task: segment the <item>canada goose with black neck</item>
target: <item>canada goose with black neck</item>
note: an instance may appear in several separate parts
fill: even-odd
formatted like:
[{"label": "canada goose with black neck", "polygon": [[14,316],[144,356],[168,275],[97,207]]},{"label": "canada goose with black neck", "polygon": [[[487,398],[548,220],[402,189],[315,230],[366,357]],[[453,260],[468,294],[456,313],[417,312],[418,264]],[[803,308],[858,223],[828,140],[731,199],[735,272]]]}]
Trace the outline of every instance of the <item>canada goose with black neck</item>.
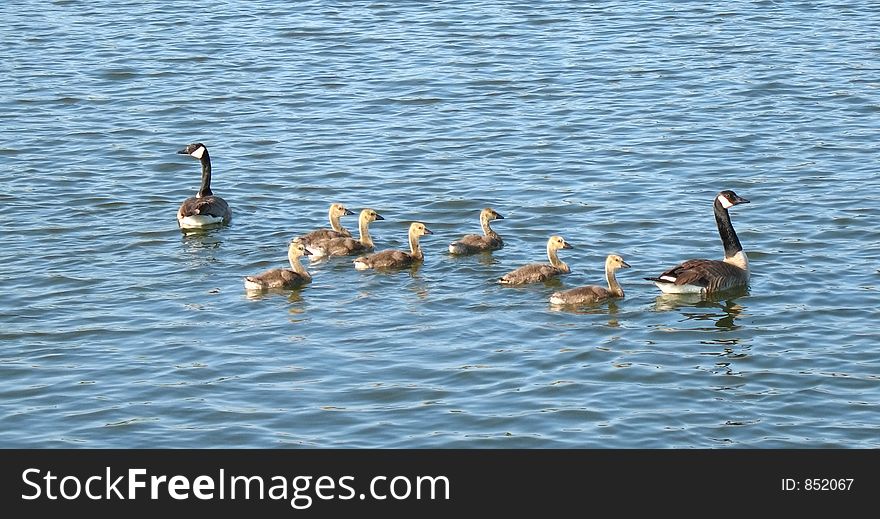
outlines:
[{"label": "canada goose with black neck", "polygon": [[589,304],[601,302],[613,298],[624,298],[624,292],[617,280],[615,274],[618,269],[631,267],[625,262],[621,256],[612,254],[606,257],[605,266],[605,275],[608,288],[592,285],[578,287],[553,293],[549,300],[551,304],[560,305],[566,305]]},{"label": "canada goose with black neck", "polygon": [[189,155],[196,158],[201,162],[202,174],[200,189],[196,195],[185,200],[180,207],[177,214],[177,218],[180,228],[185,230],[194,229],[201,229],[231,223],[232,213],[226,201],[212,193],[211,186],[212,171],[210,157],[206,146],[201,143],[192,143],[176,153]]},{"label": "canada goose with black neck", "polygon": [[309,247],[310,252],[313,254],[312,259],[321,258],[331,256],[347,256],[369,252],[373,250],[374,246],[369,230],[369,226],[370,222],[385,219],[373,209],[366,208],[361,211],[359,217],[359,239],[356,240],[352,237],[338,237],[316,243]]},{"label": "canada goose with black neck", "polygon": [[484,234],[483,235],[469,234],[454,242],[449,245],[449,253],[456,255],[465,255],[496,250],[503,247],[503,242],[501,238],[490,226],[490,221],[500,219],[504,219],[504,217],[491,208],[484,208],[480,214],[480,224]]},{"label": "canada goose with black neck", "polygon": [[409,228],[408,236],[410,248],[410,252],[393,249],[386,250],[369,255],[360,257],[354,260],[354,267],[359,270],[374,269],[387,269],[408,267],[424,260],[424,254],[420,248],[419,239],[421,236],[433,234],[422,222],[413,222]]},{"label": "canada goose with black neck", "polygon": [[288,258],[291,268],[279,268],[271,269],[257,275],[245,277],[244,282],[245,288],[249,290],[284,289],[296,288],[311,281],[311,276],[300,262],[300,258],[311,254],[299,240],[295,239],[290,242],[288,249]]},{"label": "canada goose with black neck", "polygon": [[537,263],[525,265],[510,272],[501,277],[498,282],[502,284],[513,285],[542,282],[547,281],[562,274],[570,273],[570,267],[558,258],[557,251],[561,249],[569,249],[573,248],[570,244],[566,242],[562,236],[555,235],[550,237],[547,243],[547,253],[550,264]]},{"label": "canada goose with black neck", "polygon": [[699,259],[691,259],[667,270],[658,276],[644,279],[652,281],[662,292],[670,294],[692,294],[701,293],[706,295],[735,288],[747,287],[750,279],[749,262],[731,222],[728,210],[733,206],[750,202],[730,190],[724,190],[717,194],[713,202],[714,213],[718,229],[725,251],[723,260]]}]

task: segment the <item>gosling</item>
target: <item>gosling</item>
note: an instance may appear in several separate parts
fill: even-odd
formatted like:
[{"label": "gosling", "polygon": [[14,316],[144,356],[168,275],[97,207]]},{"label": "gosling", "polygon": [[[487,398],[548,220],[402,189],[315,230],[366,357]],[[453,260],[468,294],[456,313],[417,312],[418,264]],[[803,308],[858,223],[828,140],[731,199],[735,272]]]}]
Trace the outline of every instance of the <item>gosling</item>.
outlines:
[{"label": "gosling", "polygon": [[314,230],[297,238],[308,248],[315,243],[326,240],[339,237],[351,237],[351,233],[340,224],[340,217],[355,214],[341,204],[335,203],[330,205],[328,215],[331,229],[322,228]]},{"label": "gosling", "polygon": [[540,282],[544,282],[563,274],[567,274],[571,272],[569,266],[558,258],[557,251],[561,249],[569,249],[573,248],[570,244],[565,241],[563,237],[556,235],[549,237],[547,245],[547,253],[550,263],[546,264],[538,263],[525,265],[502,276],[497,282],[508,285],[515,285]]},{"label": "gosling", "polygon": [[504,219],[504,217],[491,208],[484,208],[480,214],[480,224],[484,234],[483,235],[469,234],[454,242],[449,245],[449,252],[454,255],[467,255],[496,250],[503,248],[503,240],[490,226],[490,221],[500,219]]},{"label": "gosling", "polygon": [[271,269],[257,275],[245,277],[244,283],[246,290],[291,289],[296,288],[310,282],[312,278],[300,262],[300,257],[312,255],[298,239],[293,239],[290,244],[288,250],[288,258],[292,269],[282,268]]},{"label": "gosling", "polygon": [[420,248],[419,239],[421,236],[433,234],[422,222],[413,222],[410,226],[408,234],[410,247],[410,252],[392,249],[386,250],[369,255],[356,258],[353,262],[356,270],[377,269],[391,269],[404,268],[424,261],[424,254]]},{"label": "gosling", "polygon": [[379,220],[386,220],[382,216],[372,209],[367,208],[362,210],[359,217],[359,231],[360,235],[358,241],[351,237],[339,237],[318,242],[309,247],[309,250],[312,254],[312,259],[335,256],[348,256],[371,252],[374,248],[374,243],[369,233],[369,223]]},{"label": "gosling", "polygon": [[612,254],[607,256],[605,263],[605,274],[608,288],[592,285],[579,287],[553,293],[549,300],[551,304],[558,305],[578,305],[599,303],[614,298],[624,298],[624,292],[617,280],[615,274],[618,269],[631,267],[625,262],[621,256]]}]

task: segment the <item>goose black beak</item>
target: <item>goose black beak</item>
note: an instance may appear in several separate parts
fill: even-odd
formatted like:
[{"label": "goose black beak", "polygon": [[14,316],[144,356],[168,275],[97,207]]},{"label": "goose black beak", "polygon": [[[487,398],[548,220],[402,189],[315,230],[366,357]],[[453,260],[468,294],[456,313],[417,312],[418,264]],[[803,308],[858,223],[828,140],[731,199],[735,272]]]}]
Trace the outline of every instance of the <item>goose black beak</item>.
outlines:
[{"label": "goose black beak", "polygon": [[176,152],[178,154],[189,154],[187,147]]},{"label": "goose black beak", "polygon": [[750,201],[738,195],[736,195],[736,199],[735,200],[736,204],[750,203]]}]

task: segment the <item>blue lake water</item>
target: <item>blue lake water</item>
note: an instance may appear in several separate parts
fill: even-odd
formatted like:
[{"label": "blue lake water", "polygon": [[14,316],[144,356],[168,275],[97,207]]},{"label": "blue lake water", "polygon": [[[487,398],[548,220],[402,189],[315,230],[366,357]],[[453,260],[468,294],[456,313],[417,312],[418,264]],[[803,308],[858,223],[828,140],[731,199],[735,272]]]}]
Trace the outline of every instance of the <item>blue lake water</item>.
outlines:
[{"label": "blue lake water", "polygon": [[[869,2],[733,2],[717,8],[697,2],[461,1],[454,2],[198,1],[181,4],[13,0],[0,5],[0,439],[2,447],[124,447],[855,448],[880,448],[880,227],[880,160],[880,9]],[[256,295],[245,292],[242,277],[285,265],[289,238],[326,224],[329,203],[374,208],[387,219],[370,226],[378,249],[405,247],[408,223],[422,220],[436,233],[423,239],[426,261],[417,269],[393,273],[359,272],[347,258],[310,264],[313,282],[300,290]],[[726,188],[752,201],[730,211],[753,271],[749,292],[719,298],[667,297],[645,279],[689,257],[721,258],[723,252],[712,214],[712,197]],[[213,162],[213,187],[234,209],[232,226],[185,236],[174,219],[179,204],[199,188],[199,163],[175,151],[197,140],[208,145]],[[633,266],[619,275],[626,299],[562,312],[547,302],[556,289],[603,282],[603,259],[615,251]],[[573,272],[556,282],[512,288],[493,282],[520,264],[543,260],[549,235],[562,234],[575,248],[560,253]],[[487,205],[506,217],[495,225],[506,246],[493,254],[460,258],[447,255],[448,242],[479,229],[478,212]]]}]

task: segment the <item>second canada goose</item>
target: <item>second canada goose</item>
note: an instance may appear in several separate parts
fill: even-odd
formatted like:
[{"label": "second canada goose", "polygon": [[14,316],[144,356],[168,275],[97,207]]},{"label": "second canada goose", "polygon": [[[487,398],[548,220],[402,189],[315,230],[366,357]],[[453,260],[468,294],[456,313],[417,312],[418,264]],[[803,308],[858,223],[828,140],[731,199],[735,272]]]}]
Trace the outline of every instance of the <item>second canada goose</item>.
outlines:
[{"label": "second canada goose", "polygon": [[665,271],[657,277],[644,279],[652,281],[663,293],[676,294],[700,293],[708,294],[748,285],[750,276],[748,259],[739,241],[730,219],[728,209],[736,205],[750,202],[732,191],[726,190],[716,194],[713,205],[716,222],[725,252],[723,260],[700,259],[688,260]]},{"label": "second canada goose", "polygon": [[565,241],[563,237],[555,235],[550,237],[547,243],[547,253],[550,263],[546,264],[539,263],[526,265],[518,268],[502,276],[498,281],[498,283],[511,285],[531,283],[539,282],[543,282],[562,274],[570,273],[570,269],[568,265],[560,260],[557,255],[557,251],[561,249],[570,249],[573,247]]},{"label": "second canada goose", "polygon": [[400,250],[392,249],[386,250],[369,255],[360,257],[354,260],[354,265],[357,270],[400,268],[407,267],[424,260],[424,256],[419,244],[419,239],[421,236],[433,234],[422,222],[414,222],[410,225],[408,234],[410,249],[409,253]]},{"label": "second canada goose", "polygon": [[227,202],[218,196],[214,195],[211,189],[211,181],[212,171],[210,157],[206,146],[201,143],[192,143],[176,153],[189,155],[196,158],[200,161],[202,169],[202,175],[200,188],[196,195],[185,200],[181,205],[177,214],[177,219],[181,229],[200,229],[230,223],[232,214]]},{"label": "second canada goose", "polygon": [[616,279],[615,272],[621,268],[630,268],[630,265],[625,262],[621,256],[612,254],[607,256],[605,263],[605,274],[608,288],[593,285],[574,288],[553,293],[549,300],[551,304],[562,305],[573,304],[571,305],[596,303],[612,298],[620,298],[624,297],[624,291]]},{"label": "second canada goose", "polygon": [[310,282],[311,276],[300,262],[300,257],[312,254],[304,246],[301,241],[295,239],[290,242],[288,249],[288,258],[291,268],[279,268],[271,269],[257,275],[245,277],[244,282],[245,288],[251,290],[280,289],[291,289]]},{"label": "second canada goose", "polygon": [[341,226],[340,219],[343,216],[353,215],[354,213],[341,204],[335,203],[330,205],[328,213],[331,229],[325,228],[314,230],[297,238],[308,248],[317,242],[339,237],[351,237],[351,232]]},{"label": "second canada goose", "polygon": [[369,252],[373,250],[374,244],[370,235],[368,227],[370,222],[385,219],[374,210],[368,208],[361,210],[359,218],[359,239],[356,240],[352,237],[339,237],[326,240],[314,244],[308,249],[313,253],[313,258],[332,256],[347,256]]},{"label": "second canada goose", "polygon": [[503,247],[503,242],[500,236],[491,228],[489,223],[491,220],[504,219],[504,217],[491,208],[484,208],[480,214],[480,222],[484,235],[469,234],[449,245],[449,253],[457,255],[464,255],[496,250]]}]

